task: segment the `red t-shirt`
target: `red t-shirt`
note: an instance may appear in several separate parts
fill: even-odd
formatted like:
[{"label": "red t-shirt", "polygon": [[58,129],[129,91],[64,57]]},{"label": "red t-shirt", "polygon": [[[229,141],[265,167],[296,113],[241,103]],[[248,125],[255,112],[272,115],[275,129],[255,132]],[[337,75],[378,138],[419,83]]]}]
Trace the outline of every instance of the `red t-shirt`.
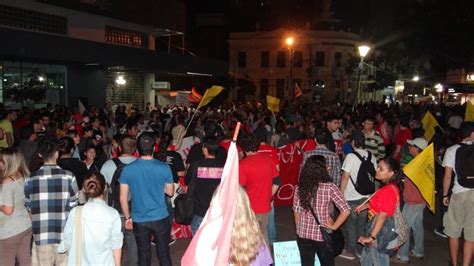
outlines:
[{"label": "red t-shirt", "polygon": [[265,155],[271,157],[275,165],[276,166],[280,165],[279,164],[278,152],[276,148],[272,146],[265,144],[260,144],[258,149],[257,152],[257,153]]},{"label": "red t-shirt", "polygon": [[383,187],[378,190],[372,198],[369,203],[369,219],[378,214],[382,212],[387,213],[391,217],[393,216],[396,209],[396,206],[399,199],[399,189],[395,185],[391,184]]},{"label": "red t-shirt", "polygon": [[[395,145],[398,145],[402,147],[408,142],[406,141],[412,139],[412,137],[411,130],[407,128],[406,129],[402,129],[397,135],[395,135],[394,141]],[[399,155],[395,159],[399,161],[400,161],[400,152]]]},{"label": "red t-shirt", "polygon": [[279,176],[279,174],[275,165],[270,157],[262,154],[257,153],[248,156],[239,162],[239,182],[245,189],[249,198],[251,207],[255,214],[261,214],[269,212],[271,209],[270,201],[271,203],[272,193],[273,179]]}]

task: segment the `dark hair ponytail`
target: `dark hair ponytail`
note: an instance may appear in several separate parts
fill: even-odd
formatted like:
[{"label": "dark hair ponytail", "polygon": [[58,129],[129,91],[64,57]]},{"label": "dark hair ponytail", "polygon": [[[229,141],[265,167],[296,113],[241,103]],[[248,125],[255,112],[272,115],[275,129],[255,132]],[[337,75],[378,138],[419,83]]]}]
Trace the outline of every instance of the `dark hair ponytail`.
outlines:
[{"label": "dark hair ponytail", "polygon": [[106,185],[105,177],[101,174],[96,172],[92,172],[85,177],[83,184],[83,190],[87,198],[96,198],[104,193]]},{"label": "dark hair ponytail", "polygon": [[389,184],[393,184],[397,185],[401,192],[402,190],[403,192],[403,183],[404,175],[402,170],[398,161],[392,157],[386,157],[382,159],[379,161],[384,161],[388,168],[390,170],[394,172],[394,174],[385,185]]}]

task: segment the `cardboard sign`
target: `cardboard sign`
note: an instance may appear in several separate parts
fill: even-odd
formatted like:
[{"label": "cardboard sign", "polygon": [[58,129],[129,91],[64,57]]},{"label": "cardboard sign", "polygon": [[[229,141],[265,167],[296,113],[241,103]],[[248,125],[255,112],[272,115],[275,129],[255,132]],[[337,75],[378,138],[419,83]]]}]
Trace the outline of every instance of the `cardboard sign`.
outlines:
[{"label": "cardboard sign", "polygon": [[[275,266],[300,266],[301,264],[300,256],[298,247],[296,241],[285,241],[283,242],[274,242],[273,244],[274,252],[274,256]],[[320,262],[316,254],[315,257],[315,266],[320,266]]]}]

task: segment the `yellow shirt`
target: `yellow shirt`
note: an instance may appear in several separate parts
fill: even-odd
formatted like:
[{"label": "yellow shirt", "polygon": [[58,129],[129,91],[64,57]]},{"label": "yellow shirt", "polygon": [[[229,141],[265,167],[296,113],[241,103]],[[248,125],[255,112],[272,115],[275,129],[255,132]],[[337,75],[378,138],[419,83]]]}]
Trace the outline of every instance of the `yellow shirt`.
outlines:
[{"label": "yellow shirt", "polygon": [[0,148],[8,148],[7,138],[6,137],[7,133],[11,133],[12,139],[12,141],[14,137],[12,124],[9,120],[5,119],[2,119],[4,120],[0,121],[0,126],[3,130],[3,132],[4,138],[0,140]]}]

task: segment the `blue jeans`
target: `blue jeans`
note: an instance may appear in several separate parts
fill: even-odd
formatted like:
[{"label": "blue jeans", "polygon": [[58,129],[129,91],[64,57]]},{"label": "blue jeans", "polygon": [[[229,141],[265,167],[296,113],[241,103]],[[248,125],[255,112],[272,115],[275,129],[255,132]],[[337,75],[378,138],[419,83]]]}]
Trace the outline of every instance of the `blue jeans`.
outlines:
[{"label": "blue jeans", "polygon": [[271,210],[269,214],[268,229],[269,244],[273,244],[273,242],[276,242],[276,233],[275,216],[274,205],[272,201],[271,206]]},{"label": "blue jeans", "polygon": [[155,239],[156,243],[156,251],[160,264],[165,266],[172,265],[172,261],[171,261],[169,244],[171,229],[171,225],[168,217],[167,217],[160,220],[140,223],[134,222],[133,224],[138,250],[138,262],[140,266],[147,266],[151,265],[151,236],[153,235]]},{"label": "blue jeans", "polygon": [[123,243],[125,251],[123,254],[129,258],[129,265],[132,266],[137,266],[138,264],[138,251],[135,236],[132,230],[125,229],[124,224],[124,217],[121,217],[122,225],[122,230],[124,237]]},{"label": "blue jeans", "polygon": [[191,224],[191,230],[193,237],[199,228],[202,222],[204,218],[200,216],[194,215]]},{"label": "blue jeans", "polygon": [[352,201],[348,201],[348,204],[351,210],[350,216],[345,223],[343,228],[343,232],[345,237],[345,248],[347,252],[355,254],[356,252],[361,254],[362,246],[357,243],[359,237],[364,235],[364,231],[367,223],[367,210],[360,212],[359,216],[355,211],[354,211],[356,207],[363,203],[367,199],[363,198],[358,200]]},{"label": "blue jeans", "polygon": [[414,246],[413,250],[414,254],[418,257],[423,257],[424,253],[424,236],[423,215],[425,204],[410,204],[406,203],[403,208],[402,214],[406,221],[408,229],[408,240],[400,248],[398,252],[397,257],[402,260],[407,261],[409,260],[410,234],[411,230],[413,230]]},{"label": "blue jeans", "polygon": [[389,260],[389,255],[385,254],[379,252],[376,247],[372,246],[364,246],[362,253],[360,263],[361,261],[361,266],[388,266],[390,265]]}]

